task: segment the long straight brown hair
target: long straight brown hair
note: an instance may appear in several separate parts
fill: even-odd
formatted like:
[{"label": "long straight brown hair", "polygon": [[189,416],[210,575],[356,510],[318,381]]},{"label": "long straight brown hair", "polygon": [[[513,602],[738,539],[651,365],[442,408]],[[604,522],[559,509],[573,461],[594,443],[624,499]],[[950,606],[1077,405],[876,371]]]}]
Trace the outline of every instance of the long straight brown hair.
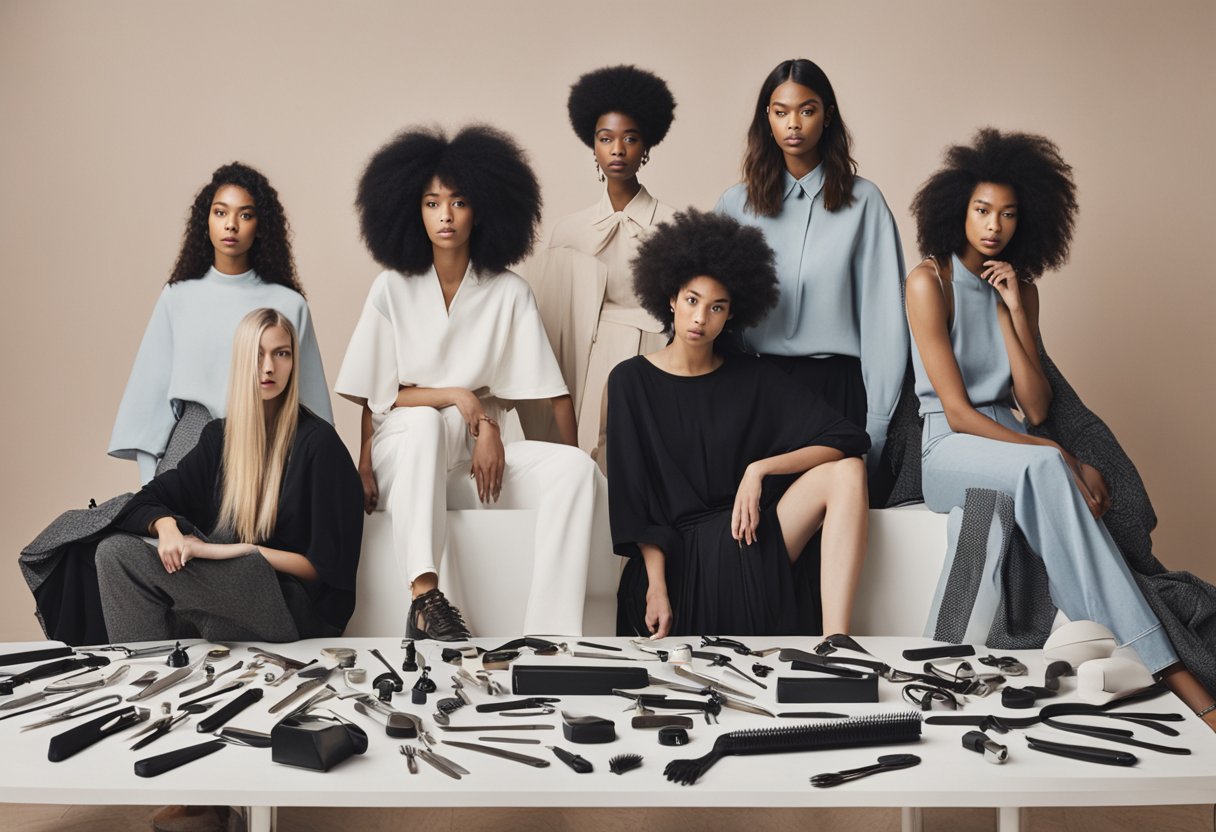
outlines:
[{"label": "long straight brown hair", "polygon": [[[242,543],[258,543],[267,540],[274,533],[282,478],[298,424],[299,399],[298,372],[299,362],[297,333],[291,322],[276,310],[262,307],[249,313],[239,323],[234,338],[228,392],[228,411],[224,429],[219,527],[229,531]],[[259,350],[262,334],[270,327],[280,327],[288,334],[293,358],[293,370],[281,395],[282,401],[275,423],[267,428],[259,383]]]},{"label": "long straight brown hair", "polygon": [[784,82],[791,81],[813,90],[822,98],[828,119],[818,146],[824,173],[823,197],[825,209],[833,212],[852,204],[857,165],[851,154],[851,136],[845,124],[830,81],[818,65],[806,58],[783,61],[767,76],[761,88],[748,134],[742,173],[747,192],[746,206],[756,215],[774,217],[781,212],[783,197],[783,174],[786,169],[783,153],[772,135],[767,112],[773,91]]}]

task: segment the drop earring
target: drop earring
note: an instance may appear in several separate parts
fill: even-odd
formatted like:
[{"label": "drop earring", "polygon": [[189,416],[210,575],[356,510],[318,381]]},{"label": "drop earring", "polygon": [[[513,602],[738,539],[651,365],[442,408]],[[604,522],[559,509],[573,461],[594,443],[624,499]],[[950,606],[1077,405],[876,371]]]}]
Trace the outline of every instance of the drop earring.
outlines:
[{"label": "drop earring", "polygon": [[595,160],[595,168],[598,179],[601,183],[606,181],[606,176],[602,171],[598,163],[598,160]]},{"label": "drop earring", "polygon": [[640,161],[641,166],[645,166],[648,162],[650,157],[649,156],[649,149],[646,149],[643,153],[641,159],[641,163]]}]

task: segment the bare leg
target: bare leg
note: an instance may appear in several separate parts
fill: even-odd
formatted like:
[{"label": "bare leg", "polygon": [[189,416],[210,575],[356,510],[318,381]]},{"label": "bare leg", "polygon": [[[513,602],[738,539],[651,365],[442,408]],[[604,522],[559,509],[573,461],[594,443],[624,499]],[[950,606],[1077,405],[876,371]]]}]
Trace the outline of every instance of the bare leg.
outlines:
[{"label": "bare leg", "polygon": [[[1180,661],[1161,672],[1162,681],[1193,711],[1197,713],[1211,706],[1214,701],[1213,696],[1193,675]],[[1216,730],[1216,711],[1211,711],[1203,716],[1204,721],[1211,729]]]},{"label": "bare leg", "polygon": [[822,527],[821,595],[823,611],[823,633],[848,633],[854,598],[868,541],[868,501],[864,462],[858,458],[849,458],[818,466],[804,473],[790,487],[776,506],[790,560],[796,559],[816,531]]}]

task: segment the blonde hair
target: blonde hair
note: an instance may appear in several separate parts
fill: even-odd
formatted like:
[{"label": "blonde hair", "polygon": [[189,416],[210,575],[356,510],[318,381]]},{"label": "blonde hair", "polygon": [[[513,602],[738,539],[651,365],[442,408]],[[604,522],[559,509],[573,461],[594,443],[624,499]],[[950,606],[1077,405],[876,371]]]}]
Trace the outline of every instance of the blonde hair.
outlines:
[{"label": "blonde hair", "polygon": [[[256,543],[270,538],[276,524],[280,486],[298,424],[299,394],[297,381],[298,343],[296,331],[290,321],[275,309],[261,308],[248,313],[238,325],[234,338],[228,392],[228,411],[224,431],[219,527],[233,534],[240,543]],[[289,336],[293,360],[293,370],[280,397],[281,405],[276,419],[268,432],[259,380],[259,352],[262,336],[271,327],[281,327]]]}]

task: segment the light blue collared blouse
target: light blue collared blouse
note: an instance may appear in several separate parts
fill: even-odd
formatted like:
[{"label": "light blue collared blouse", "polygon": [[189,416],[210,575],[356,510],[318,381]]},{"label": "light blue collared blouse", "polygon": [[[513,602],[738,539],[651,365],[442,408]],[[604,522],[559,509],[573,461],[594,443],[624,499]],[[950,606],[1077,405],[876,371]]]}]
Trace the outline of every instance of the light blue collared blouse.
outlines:
[{"label": "light blue collared blouse", "polygon": [[844,355],[860,358],[868,402],[866,429],[871,439],[870,461],[877,461],[885,442],[887,427],[899,397],[909,353],[909,336],[904,312],[902,290],[904,263],[898,228],[879,188],[861,176],[855,179],[852,205],[831,213],[824,207],[822,193],[824,176],[822,163],[800,180],[785,172],[784,208],[776,217],[762,217],[745,207],[747,192],[743,182],[730,187],[720,198],[714,210],[760,229],[775,252],[780,295],[778,305],[762,322],[744,334],[749,347],[759,353],[792,356]]}]

